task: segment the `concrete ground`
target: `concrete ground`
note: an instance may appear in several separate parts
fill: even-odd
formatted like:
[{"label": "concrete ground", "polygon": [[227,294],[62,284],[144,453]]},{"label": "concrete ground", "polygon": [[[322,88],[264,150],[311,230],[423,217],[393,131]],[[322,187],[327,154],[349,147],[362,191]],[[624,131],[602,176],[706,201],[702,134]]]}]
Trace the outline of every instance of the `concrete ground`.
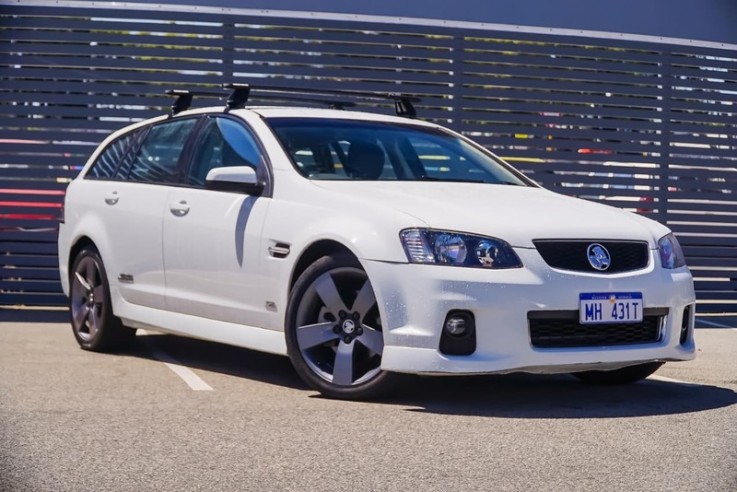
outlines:
[{"label": "concrete ground", "polygon": [[344,490],[419,491],[737,491],[737,329],[704,326],[695,332],[700,354],[693,362],[667,364],[649,380],[626,387],[600,388],[585,385],[568,376],[513,375],[476,377],[411,378],[398,396],[377,402],[348,402],[323,399],[300,382],[286,358],[171,336],[140,333],[132,350],[121,354],[97,354],[78,349],[63,312],[0,313],[0,491],[282,491],[340,491]]}]

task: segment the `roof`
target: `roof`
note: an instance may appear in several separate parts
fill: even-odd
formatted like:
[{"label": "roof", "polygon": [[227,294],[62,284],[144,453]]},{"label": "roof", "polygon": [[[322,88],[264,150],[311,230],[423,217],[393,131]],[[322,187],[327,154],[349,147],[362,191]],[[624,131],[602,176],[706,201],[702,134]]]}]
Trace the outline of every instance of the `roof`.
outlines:
[{"label": "roof", "polygon": [[296,107],[292,106],[286,107],[263,106],[259,107],[248,107],[242,110],[235,110],[231,113],[237,113],[239,111],[251,111],[256,113],[265,118],[282,117],[298,117],[321,118],[355,120],[384,122],[402,124],[414,124],[431,127],[436,127],[433,124],[403,117],[395,116],[363,111],[345,110],[307,107]]}]

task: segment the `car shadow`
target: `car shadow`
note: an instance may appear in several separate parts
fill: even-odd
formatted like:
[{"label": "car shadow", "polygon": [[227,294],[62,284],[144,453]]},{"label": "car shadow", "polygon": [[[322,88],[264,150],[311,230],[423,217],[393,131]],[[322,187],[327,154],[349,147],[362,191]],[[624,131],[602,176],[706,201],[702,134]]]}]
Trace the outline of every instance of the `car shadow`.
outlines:
[{"label": "car shadow", "polygon": [[281,356],[213,342],[166,334],[151,333],[143,334],[139,333],[130,349],[118,354],[160,361],[156,354],[156,350],[162,351],[176,363],[188,367],[296,389],[308,390],[307,386],[303,384],[294,371],[288,358]]},{"label": "car shadow", "polygon": [[455,377],[414,377],[412,385],[406,385],[403,391],[393,398],[391,403],[412,406],[408,411],[437,414],[496,417],[500,418],[583,419],[629,417],[686,414],[726,407],[737,403],[737,392],[725,387],[648,379],[634,384],[618,386],[599,386],[583,383],[571,375],[541,375],[515,373],[506,375],[471,376]]},{"label": "car shadow", "polygon": [[[726,407],[737,403],[737,392],[727,388],[708,385],[682,383],[649,379],[635,384],[622,386],[597,386],[585,384],[568,375],[539,375],[515,373],[506,375],[436,377],[402,376],[398,389],[391,395],[373,402],[378,405],[391,405],[405,407],[407,411],[422,413],[505,418],[546,419],[558,418],[575,419],[610,418],[685,414]],[[158,360],[150,348],[154,346],[173,358],[178,363],[187,367],[229,375],[303,391],[312,398],[323,399],[321,395],[310,390],[298,377],[286,357],[205,341],[171,335],[151,334],[139,335],[133,347],[123,355]]]}]

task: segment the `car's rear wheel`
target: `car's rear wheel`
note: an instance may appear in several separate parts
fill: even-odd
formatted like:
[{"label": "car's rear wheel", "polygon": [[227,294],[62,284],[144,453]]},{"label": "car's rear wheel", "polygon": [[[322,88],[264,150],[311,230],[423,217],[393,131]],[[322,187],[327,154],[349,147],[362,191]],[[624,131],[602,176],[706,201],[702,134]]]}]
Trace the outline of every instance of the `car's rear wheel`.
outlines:
[{"label": "car's rear wheel", "polygon": [[89,246],[81,250],[77,256],[72,267],[70,277],[70,306],[71,322],[74,335],[80,347],[87,350],[104,352],[123,349],[130,343],[135,335],[135,330],[124,326],[119,318],[115,317],[112,310],[109,285],[103,263],[98,252],[95,248]]},{"label": "car's rear wheel", "polygon": [[298,374],[308,385],[333,398],[360,399],[375,397],[387,391],[396,380],[396,375],[382,371],[380,367],[384,344],[380,314],[371,283],[358,261],[349,255],[325,256],[315,262],[300,275],[291,293],[287,313],[286,337],[289,356]]},{"label": "car's rear wheel", "polygon": [[574,376],[587,383],[601,385],[616,385],[631,384],[646,378],[658,370],[664,363],[662,362],[653,362],[630,366],[610,371],[590,371],[573,373]]}]

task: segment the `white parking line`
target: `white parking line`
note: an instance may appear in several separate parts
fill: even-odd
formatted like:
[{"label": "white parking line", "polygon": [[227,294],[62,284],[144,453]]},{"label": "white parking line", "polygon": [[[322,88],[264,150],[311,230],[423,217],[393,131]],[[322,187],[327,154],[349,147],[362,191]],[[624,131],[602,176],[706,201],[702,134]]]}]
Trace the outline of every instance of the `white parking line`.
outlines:
[{"label": "white parking line", "polygon": [[[144,339],[154,357],[163,363],[177,375],[194,391],[213,391],[213,388],[210,386],[190,369],[181,365],[172,357],[157,347],[151,339]],[[145,335],[150,335],[144,330],[138,330]]]},{"label": "white parking line", "polygon": [[723,328],[730,328],[729,326],[714,322],[701,318],[697,318],[696,322],[700,322],[707,325],[714,327]]}]

